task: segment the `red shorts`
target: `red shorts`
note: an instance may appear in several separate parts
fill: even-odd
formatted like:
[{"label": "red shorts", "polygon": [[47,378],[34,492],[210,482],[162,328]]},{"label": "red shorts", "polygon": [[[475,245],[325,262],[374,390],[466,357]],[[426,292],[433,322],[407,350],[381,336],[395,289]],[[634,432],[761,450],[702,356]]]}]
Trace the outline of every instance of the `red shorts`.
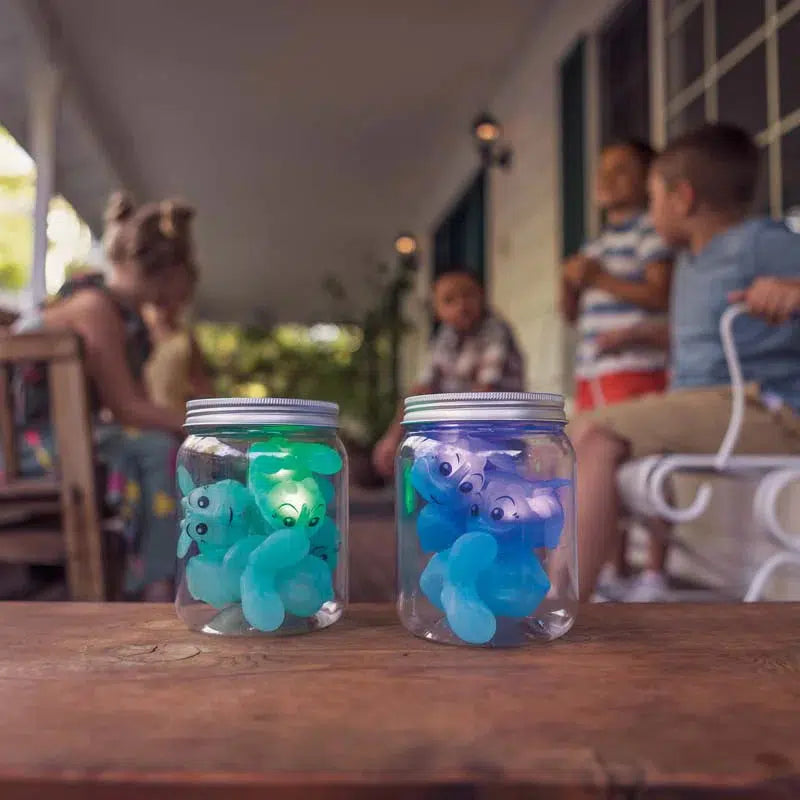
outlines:
[{"label": "red shorts", "polygon": [[649,371],[643,372],[629,371],[607,374],[603,375],[594,380],[578,379],[576,383],[576,407],[578,411],[588,411],[604,405],[610,405],[647,394],[664,392],[667,387],[667,371]]}]

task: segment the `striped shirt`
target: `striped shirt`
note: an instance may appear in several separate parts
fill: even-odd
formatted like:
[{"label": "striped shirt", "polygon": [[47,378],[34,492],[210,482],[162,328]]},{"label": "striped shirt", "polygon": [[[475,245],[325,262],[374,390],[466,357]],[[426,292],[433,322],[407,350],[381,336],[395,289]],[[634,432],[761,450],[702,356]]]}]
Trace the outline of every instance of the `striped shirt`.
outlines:
[{"label": "striped shirt", "polygon": [[484,385],[500,391],[520,391],[524,389],[524,362],[510,326],[497,316],[488,312],[474,331],[464,336],[448,325],[442,324],[433,341],[427,362],[419,377],[419,383],[431,387],[432,392],[471,392],[476,385]]},{"label": "striped shirt", "polygon": [[[576,363],[576,378],[587,380],[601,375],[632,371],[643,372],[664,370],[667,366],[667,353],[644,347],[633,348],[620,353],[595,357],[595,340],[599,334],[628,327],[646,320],[665,319],[665,314],[648,311],[632,303],[622,301],[607,291],[590,287],[582,294],[577,328],[579,335]],[[648,216],[641,213],[622,225],[606,227],[598,238],[584,245],[581,252],[588,257],[600,262],[608,273],[617,278],[629,281],[645,281],[647,264],[657,261],[672,260],[672,254],[653,228]]]}]

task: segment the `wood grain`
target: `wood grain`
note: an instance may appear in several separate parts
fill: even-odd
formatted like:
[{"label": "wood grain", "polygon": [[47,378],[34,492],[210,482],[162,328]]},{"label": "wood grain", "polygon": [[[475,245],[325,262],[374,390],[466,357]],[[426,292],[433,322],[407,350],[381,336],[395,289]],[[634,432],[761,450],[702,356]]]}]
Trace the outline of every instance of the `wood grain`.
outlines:
[{"label": "wood grain", "polygon": [[0,363],[0,444],[3,460],[3,469],[0,484],[5,484],[17,478],[18,474],[18,466],[17,444],[13,416],[14,407],[11,388],[11,383],[8,366]]},{"label": "wood grain", "polygon": [[[0,533],[0,560],[15,563],[49,564],[65,561],[71,597],[82,600],[102,600],[113,596],[115,565],[109,563],[95,484],[95,470],[87,389],[79,338],[73,333],[64,331],[0,336],[0,435],[5,472],[0,483],[0,502],[4,510],[34,511],[31,500],[59,500],[60,518],[48,519],[49,530],[37,513],[29,516],[36,527],[30,530],[13,522],[13,528]],[[50,420],[58,452],[61,456],[56,474],[30,479],[19,478],[18,450],[12,412],[13,402],[10,391],[9,368],[20,363],[41,363],[47,369],[49,390]]]},{"label": "wood grain", "polygon": [[398,626],[390,606],[354,606],[340,624],[317,634],[283,639],[206,637],[186,631],[169,606],[40,603],[0,605],[0,709],[0,797],[100,798],[179,797],[225,798],[484,797],[800,797],[800,605],[587,606],[574,630],[559,642],[510,652],[444,647],[413,638]]},{"label": "wood grain", "polygon": [[71,597],[76,600],[107,600],[107,582],[103,532],[95,483],[95,468],[86,379],[82,362],[79,358],[53,360],[48,363],[50,412],[57,449],[61,455],[59,467],[61,481],[60,494],[62,514],[61,523],[65,542],[67,574]]}]

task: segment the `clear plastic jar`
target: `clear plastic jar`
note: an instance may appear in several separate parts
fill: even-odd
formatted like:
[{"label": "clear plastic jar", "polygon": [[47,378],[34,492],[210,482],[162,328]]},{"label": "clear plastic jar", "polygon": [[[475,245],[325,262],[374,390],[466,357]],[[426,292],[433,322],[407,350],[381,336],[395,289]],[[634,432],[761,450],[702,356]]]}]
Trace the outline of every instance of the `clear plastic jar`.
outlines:
[{"label": "clear plastic jar", "polygon": [[520,393],[467,394],[414,396],[405,401],[405,434],[397,459],[398,612],[404,626],[414,634],[433,641],[499,647],[549,641],[566,633],[575,621],[578,593],[574,498],[574,452],[564,430],[565,422],[563,399],[560,395]]},{"label": "clear plastic jar", "polygon": [[346,453],[337,435],[338,405],[305,400],[236,398],[192,401],[187,406],[186,428],[188,436],[178,454],[177,476],[181,499],[180,535],[178,544],[179,576],[175,603],[178,614],[192,630],[221,634],[294,634],[324,628],[339,620],[347,601],[347,564],[348,486]]}]

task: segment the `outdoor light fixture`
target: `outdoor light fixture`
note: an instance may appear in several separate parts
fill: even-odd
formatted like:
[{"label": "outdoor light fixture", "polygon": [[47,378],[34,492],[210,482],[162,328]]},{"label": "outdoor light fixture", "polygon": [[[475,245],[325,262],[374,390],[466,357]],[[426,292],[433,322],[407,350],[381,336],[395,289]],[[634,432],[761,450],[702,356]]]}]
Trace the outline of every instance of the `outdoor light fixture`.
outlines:
[{"label": "outdoor light fixture", "polygon": [[496,142],[500,139],[502,132],[501,127],[495,118],[487,113],[483,113],[476,118],[473,124],[473,131],[476,138],[480,143],[489,144]]},{"label": "outdoor light fixture", "polygon": [[401,256],[411,256],[417,251],[417,240],[412,234],[406,233],[401,233],[396,238],[394,244],[395,251]]},{"label": "outdoor light fixture", "polygon": [[472,132],[484,167],[498,166],[505,169],[510,167],[512,156],[512,149],[506,144],[502,144],[502,128],[499,122],[487,112],[483,112],[473,121]]}]

